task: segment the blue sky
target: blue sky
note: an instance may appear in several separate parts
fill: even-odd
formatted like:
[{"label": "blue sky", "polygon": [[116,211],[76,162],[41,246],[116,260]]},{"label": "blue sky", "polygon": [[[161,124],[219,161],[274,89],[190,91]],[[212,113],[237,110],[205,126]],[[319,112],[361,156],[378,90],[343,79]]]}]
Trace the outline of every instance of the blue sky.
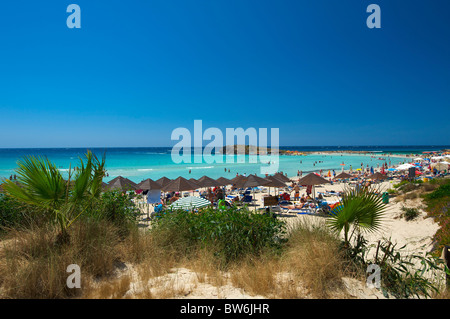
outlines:
[{"label": "blue sky", "polygon": [[[192,129],[195,118],[203,121],[203,127],[234,128],[280,128],[280,145],[409,145],[450,144],[450,18],[450,2],[446,0],[421,1],[413,0],[368,1],[300,0],[185,0],[109,1],[97,0],[19,1],[2,2],[0,9],[0,98],[1,130],[0,147],[60,147],[169,146],[176,143],[169,138],[176,127]],[[81,29],[68,29],[66,7],[73,2],[81,7]],[[366,7],[373,2],[381,7],[381,29],[368,29]]]}]

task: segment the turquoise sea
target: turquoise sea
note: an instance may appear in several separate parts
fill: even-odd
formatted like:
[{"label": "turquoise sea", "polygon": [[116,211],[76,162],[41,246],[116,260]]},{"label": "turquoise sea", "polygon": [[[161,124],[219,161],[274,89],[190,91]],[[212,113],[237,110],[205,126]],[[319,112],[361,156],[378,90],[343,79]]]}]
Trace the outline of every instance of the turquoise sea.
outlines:
[{"label": "turquoise sea", "polygon": [[[208,158],[202,158],[202,163],[195,163],[192,155],[192,163],[183,163],[177,164],[173,162],[171,154],[172,147],[146,147],[144,148],[89,148],[100,158],[105,151],[106,155],[107,173],[110,175],[103,180],[107,181],[119,175],[129,178],[135,182],[139,182],[146,178],[150,178],[155,180],[165,176],[172,179],[181,176],[188,178],[199,178],[205,175],[214,178],[222,177],[232,178],[238,174],[256,174],[261,176],[260,168],[262,164],[259,160],[255,163],[250,163],[249,157],[245,156],[242,162],[226,163],[226,157],[223,158],[223,163],[208,163]],[[299,169],[304,173],[322,170],[326,172],[334,169],[337,173],[341,171],[343,163],[345,171],[349,169],[351,164],[353,169],[359,168],[361,164],[376,167],[385,162],[395,165],[404,162],[406,158],[391,157],[391,154],[401,155],[413,153],[418,154],[427,151],[437,151],[450,148],[449,146],[352,146],[312,147],[286,146],[279,149],[296,150],[306,152],[321,152],[347,150],[367,152],[367,155],[321,155],[317,154],[304,156],[297,156],[279,155],[279,170],[291,176],[296,176]],[[79,157],[83,157],[87,148],[30,148],[28,149],[0,149],[0,178],[8,178],[14,173],[19,159],[26,155],[47,156],[61,171],[65,175],[69,169],[69,165],[73,168],[79,164]]]}]

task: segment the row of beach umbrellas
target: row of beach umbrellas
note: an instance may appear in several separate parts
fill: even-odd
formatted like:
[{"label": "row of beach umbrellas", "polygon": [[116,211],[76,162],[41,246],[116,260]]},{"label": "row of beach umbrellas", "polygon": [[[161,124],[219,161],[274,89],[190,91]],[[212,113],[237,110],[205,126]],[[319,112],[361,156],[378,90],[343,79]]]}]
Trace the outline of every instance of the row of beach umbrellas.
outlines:
[{"label": "row of beach umbrellas", "polygon": [[137,184],[127,178],[120,176],[113,179],[108,183],[104,183],[103,188],[111,190],[161,190],[166,192],[170,192],[174,191],[178,192],[185,191],[189,191],[206,187],[218,187],[230,185],[233,185],[238,188],[256,187],[260,186],[275,187],[286,187],[285,183],[290,181],[290,179],[280,173],[264,178],[254,175],[250,175],[247,177],[239,175],[232,179],[229,179],[222,177],[215,179],[205,176],[198,179],[188,179],[181,177],[181,176],[173,180],[166,177],[163,177],[155,181],[149,178]]},{"label": "row of beach umbrellas", "polygon": [[[222,177],[215,179],[205,176],[198,179],[187,179],[180,176],[173,180],[163,177],[155,181],[149,178],[137,184],[127,178],[120,176],[113,179],[108,183],[103,185],[105,189],[116,190],[161,190],[167,192],[173,192],[190,191],[201,188],[210,187],[218,187],[232,185],[238,188],[252,188],[261,186],[278,188],[285,187],[287,183],[292,181],[287,177],[279,172],[277,174],[263,178],[256,175],[243,176],[239,175],[232,179]],[[311,173],[298,180],[298,185],[312,186],[331,182],[315,173]],[[377,172],[367,178],[377,180],[387,179],[386,175]],[[353,178],[354,176],[348,173],[342,172],[333,179],[344,179]]]}]

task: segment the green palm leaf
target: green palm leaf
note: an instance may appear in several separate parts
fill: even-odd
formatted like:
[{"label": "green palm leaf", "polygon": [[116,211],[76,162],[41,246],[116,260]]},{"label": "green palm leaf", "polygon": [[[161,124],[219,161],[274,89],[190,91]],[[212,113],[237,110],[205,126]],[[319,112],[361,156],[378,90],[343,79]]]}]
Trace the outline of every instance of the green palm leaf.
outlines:
[{"label": "green palm leaf", "polygon": [[5,190],[13,196],[29,204],[49,209],[54,209],[64,202],[66,194],[67,186],[57,167],[46,158],[37,158],[33,156],[28,156],[18,161],[17,178],[19,185],[7,180],[4,186]]},{"label": "green palm leaf", "polygon": [[89,204],[89,200],[100,195],[101,189],[101,185],[104,174],[105,160],[105,154],[101,162],[90,150],[86,155],[86,161],[80,158],[80,166],[72,180],[72,171],[69,169],[69,180],[65,181],[57,167],[46,158],[29,156],[25,157],[18,161],[17,178],[18,184],[8,180],[4,183],[4,189],[13,197],[29,204],[44,208],[53,214],[55,221],[59,223],[62,235],[67,235],[67,228],[85,211]]},{"label": "green palm leaf", "polygon": [[341,204],[342,208],[335,214],[330,216],[330,217],[327,221],[328,226],[333,230],[339,233],[344,231],[345,242],[348,243],[350,239],[348,236],[351,228],[359,232],[376,232],[381,230],[383,221],[385,214],[386,205],[382,202],[382,197],[378,195],[379,191],[378,189],[364,187],[366,188],[352,189],[346,189],[342,197]]}]

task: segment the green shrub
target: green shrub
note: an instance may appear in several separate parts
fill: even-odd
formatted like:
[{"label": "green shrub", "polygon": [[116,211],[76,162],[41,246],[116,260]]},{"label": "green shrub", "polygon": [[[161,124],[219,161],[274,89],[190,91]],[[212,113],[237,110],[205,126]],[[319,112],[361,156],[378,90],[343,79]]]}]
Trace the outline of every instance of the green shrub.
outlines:
[{"label": "green shrub", "polygon": [[28,227],[33,224],[45,222],[46,220],[45,212],[41,210],[26,204],[21,203],[12,197],[5,194],[0,194],[0,232],[4,232],[11,228]]},{"label": "green shrub", "polygon": [[[369,265],[374,264],[379,265],[381,272],[381,277],[380,288],[383,294],[387,298],[391,297],[398,298],[424,297],[428,298],[434,293],[438,292],[438,284],[428,278],[436,278],[437,274],[443,271],[442,267],[442,260],[429,254],[425,256],[402,254],[402,251],[407,245],[397,249],[395,244],[388,240],[380,240],[377,245],[374,257],[368,259],[367,255],[369,251],[366,240],[359,235],[353,247],[347,248],[348,252],[346,255],[357,265],[365,271]],[[421,263],[421,269],[416,269],[414,264]],[[432,276],[427,275],[431,273]]]},{"label": "green shrub", "polygon": [[438,188],[429,194],[425,195],[425,199],[430,200],[438,199],[446,197],[450,197],[450,183],[448,183],[446,184],[440,185]]},{"label": "green shrub", "polygon": [[85,218],[97,220],[106,220],[112,222],[122,230],[123,234],[127,233],[129,228],[136,223],[136,218],[139,213],[138,209],[132,200],[132,196],[128,194],[124,194],[117,191],[108,191],[103,193],[98,199],[91,199],[87,210],[82,218]]},{"label": "green shrub", "polygon": [[176,250],[178,253],[187,254],[198,248],[204,248],[211,249],[216,257],[226,263],[240,258],[247,254],[253,254],[258,255],[263,249],[276,249],[281,247],[285,230],[285,223],[268,215],[252,212],[246,208],[240,209],[234,207],[224,210],[215,210],[211,208],[206,208],[197,213],[193,213],[182,210],[170,211],[162,215],[153,222],[151,232],[160,240],[160,244]]},{"label": "green shrub", "polygon": [[400,209],[405,213],[403,214],[406,220],[409,221],[413,220],[418,217],[420,213],[418,209],[416,208],[412,208],[404,207],[404,206]]}]

